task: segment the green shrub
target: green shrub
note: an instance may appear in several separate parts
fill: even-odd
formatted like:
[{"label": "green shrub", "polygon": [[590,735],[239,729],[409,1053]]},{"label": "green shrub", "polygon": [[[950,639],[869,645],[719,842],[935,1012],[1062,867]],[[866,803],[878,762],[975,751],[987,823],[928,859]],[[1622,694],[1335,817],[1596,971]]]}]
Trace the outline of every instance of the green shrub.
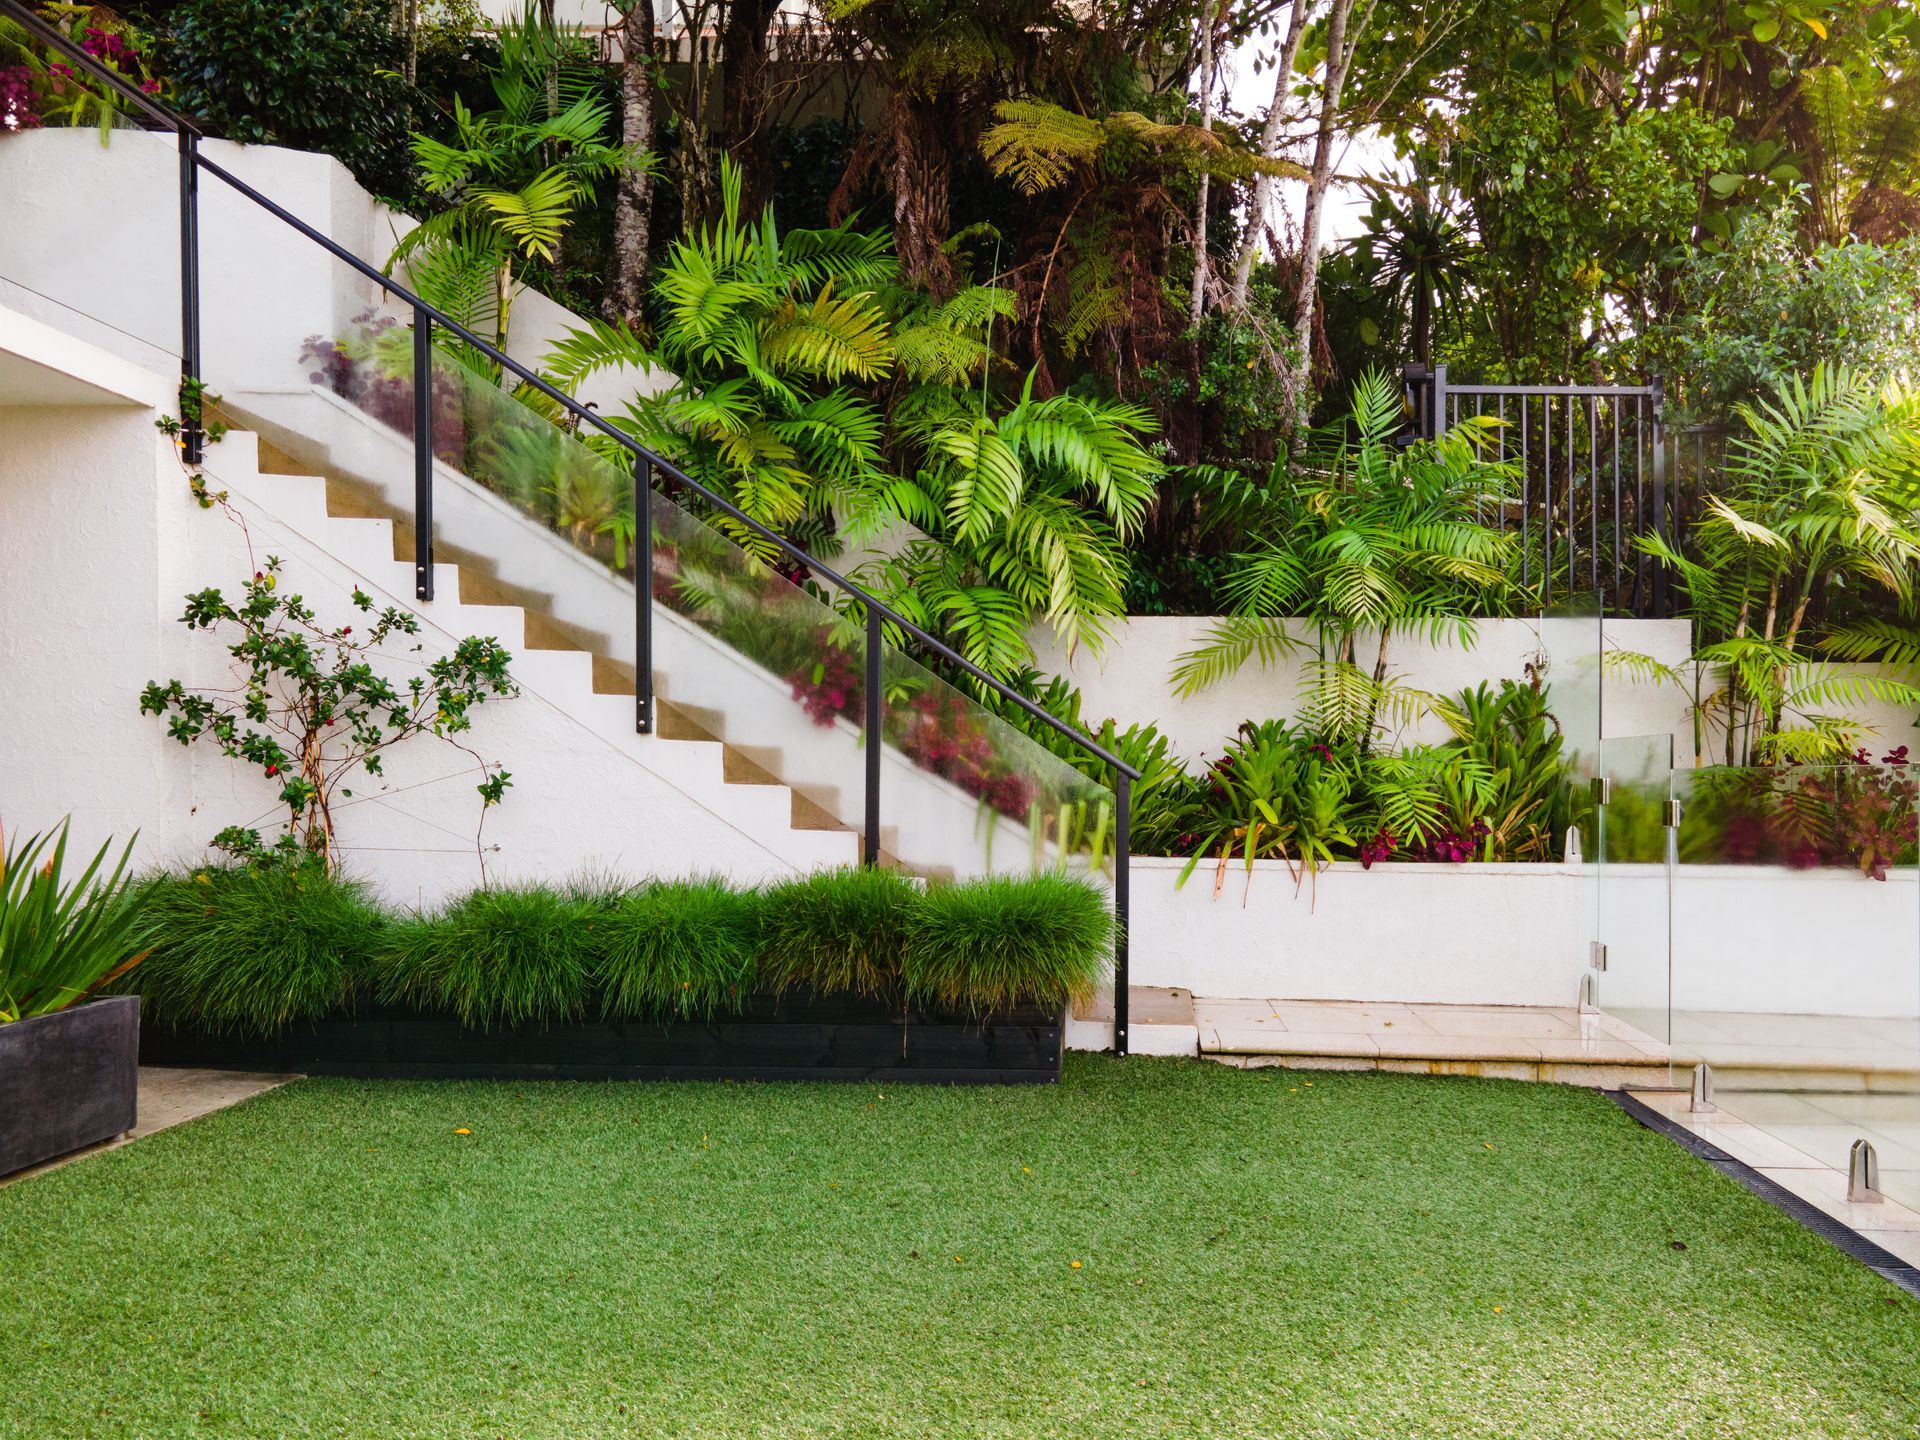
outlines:
[{"label": "green shrub", "polygon": [[559,1022],[577,1018],[585,1011],[591,988],[597,924],[604,920],[610,902],[604,892],[585,885],[558,889],[537,885],[476,891],[433,914],[414,916],[392,925],[378,961],[378,994],[383,1003],[450,1012],[471,1027]]},{"label": "green shrub", "polygon": [[187,0],[170,11],[161,40],[161,60],[172,78],[175,103],[218,133],[240,142],[319,150],[341,160],[362,184],[381,196],[406,196],[410,181],[407,124],[414,97],[402,78],[406,45],[389,20],[390,7],[379,0]]},{"label": "green shrub", "polygon": [[902,974],[902,956],[920,895],[913,882],[893,871],[873,868],[823,871],[772,887],[764,896],[761,978],[779,988],[807,985],[821,992],[849,992],[872,997],[895,992]]},{"label": "green shrub", "polygon": [[618,894],[593,926],[603,1013],[610,1019],[707,1016],[722,1008],[736,1008],[755,983],[760,936],[760,898],[757,892],[736,890],[718,878],[653,883]]},{"label": "green shrub", "polygon": [[433,912],[391,918],[370,899],[364,886],[309,867],[210,868],[148,882],[137,902],[154,951],[119,987],[140,992],[153,1019],[170,1026],[271,1035],[295,1021],[345,1013],[358,998],[427,1013],[446,1013],[473,1027],[559,1023],[584,1018],[675,1020],[737,1009],[758,986],[915,1001],[984,1014],[1024,1002],[1052,1006],[1090,992],[1106,972],[1114,936],[1105,896],[1087,884],[1053,874],[920,887],[893,871],[829,870],[760,891],[736,889],[720,878],[658,882],[627,888],[593,884],[479,890]]},{"label": "green shrub", "polygon": [[909,997],[918,1003],[982,1013],[1028,1003],[1051,1007],[1089,996],[1106,974],[1113,950],[1114,924],[1105,895],[1085,882],[1046,873],[1019,877],[994,877],[929,886],[916,909],[904,954],[904,976]]},{"label": "green shrub", "polygon": [[330,876],[319,865],[209,868],[148,882],[139,899],[153,950],[122,988],[139,991],[147,1017],[169,1026],[275,1035],[293,1021],[316,1018],[348,1008],[387,923],[361,883]]}]

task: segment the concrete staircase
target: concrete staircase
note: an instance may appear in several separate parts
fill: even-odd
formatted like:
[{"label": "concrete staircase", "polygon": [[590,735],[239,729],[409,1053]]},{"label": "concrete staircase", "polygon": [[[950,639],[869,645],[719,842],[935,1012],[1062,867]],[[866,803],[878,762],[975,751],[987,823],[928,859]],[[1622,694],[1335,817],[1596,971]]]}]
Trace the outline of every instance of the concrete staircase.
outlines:
[{"label": "concrete staircase", "polygon": [[594,652],[591,637],[549,613],[540,594],[512,585],[489,558],[454,551],[456,559],[435,562],[435,601],[405,602],[413,588],[412,530],[376,490],[337,470],[305,463],[280,445],[247,430],[233,430],[208,454],[209,480],[256,507],[449,633],[495,635],[514,652],[513,674],[523,689],[655,774],[796,870],[858,863],[859,836],[713,732],[710,717],[658,702],[658,731],[650,737],[636,734],[633,669]]},{"label": "concrete staircase", "polygon": [[[818,726],[794,702],[789,685],[690,619],[659,603],[652,612],[657,739],[716,746],[725,784],[782,793],[782,826],[855,857],[864,813],[864,740],[859,727],[844,717]],[[553,669],[568,689],[601,724],[624,718],[628,739],[632,731],[634,620],[632,582],[445,462],[435,461],[435,550],[457,577],[457,588],[435,590],[465,603],[517,609],[528,659]],[[251,435],[263,476],[316,486],[323,518],[335,525],[383,526],[380,541],[360,545],[383,565],[405,563],[411,593],[413,476],[412,442],[319,385],[228,392],[221,408],[232,424]],[[882,861],[932,878],[1027,869],[1033,845],[1024,825],[1009,818],[984,818],[981,802],[890,746],[882,751],[882,822],[879,842]],[[545,419],[511,412],[514,425],[547,427]],[[795,593],[788,607],[804,613],[813,602]],[[834,618],[824,606],[816,606],[823,626]]]}]

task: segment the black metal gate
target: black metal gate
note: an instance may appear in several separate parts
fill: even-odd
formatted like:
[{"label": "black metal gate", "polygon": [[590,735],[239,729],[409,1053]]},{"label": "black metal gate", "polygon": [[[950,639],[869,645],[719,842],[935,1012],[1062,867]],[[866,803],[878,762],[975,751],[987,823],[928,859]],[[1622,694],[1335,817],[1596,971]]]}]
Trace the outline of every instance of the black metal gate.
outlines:
[{"label": "black metal gate", "polygon": [[1642,535],[1673,536],[1680,526],[1671,487],[1672,442],[1665,425],[1663,387],[1659,376],[1644,385],[1505,385],[1452,383],[1445,367],[1408,366],[1403,375],[1419,435],[1430,439],[1477,415],[1501,421],[1491,442],[1499,459],[1517,468],[1517,487],[1496,516],[1483,516],[1521,534],[1523,579],[1539,585],[1543,604],[1576,590],[1597,590],[1615,613],[1660,617],[1672,613],[1666,575],[1636,543]]}]

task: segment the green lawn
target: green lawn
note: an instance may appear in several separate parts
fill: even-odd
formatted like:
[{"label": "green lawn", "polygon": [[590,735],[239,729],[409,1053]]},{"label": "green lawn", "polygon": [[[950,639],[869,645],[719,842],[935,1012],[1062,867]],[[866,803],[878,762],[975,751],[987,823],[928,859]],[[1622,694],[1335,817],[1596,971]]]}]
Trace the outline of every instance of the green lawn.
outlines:
[{"label": "green lawn", "polygon": [[1920,1306],[1592,1094],[1550,1086],[1370,1075],[1241,1072],[1196,1062],[1071,1058],[1062,1087],[1014,1091],[862,1086],[480,1084],[312,1081],[0,1192],[0,1435],[12,1437],[716,1437],[1179,1436],[1906,1436],[1920,1434]]}]

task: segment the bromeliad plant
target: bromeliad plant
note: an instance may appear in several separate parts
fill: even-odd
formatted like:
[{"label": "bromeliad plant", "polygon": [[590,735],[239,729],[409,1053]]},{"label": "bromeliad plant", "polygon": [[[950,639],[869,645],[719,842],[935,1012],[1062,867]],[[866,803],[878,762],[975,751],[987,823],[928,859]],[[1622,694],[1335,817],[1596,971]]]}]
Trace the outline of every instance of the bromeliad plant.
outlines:
[{"label": "bromeliad plant", "polygon": [[105,842],[78,878],[69,881],[64,874],[70,823],[65,821],[54,835],[33,835],[9,849],[0,835],[0,1025],[50,1013],[86,1000],[131,971],[146,957],[146,923],[132,897],[126,869],[134,841],[130,840],[110,873],[103,870],[112,842]]},{"label": "bromeliad plant", "polygon": [[1250,873],[1254,859],[1283,859],[1299,881],[1334,859],[1359,859],[1365,867],[1391,858],[1431,862],[1551,859],[1570,819],[1571,794],[1559,726],[1538,690],[1508,681],[1496,692],[1483,685],[1450,698],[1427,697],[1455,729],[1455,738],[1443,744],[1385,749],[1366,743],[1367,732],[1330,725],[1324,712],[1315,723],[1248,722],[1203,776],[1178,775],[1154,792],[1153,803],[1136,819],[1135,850],[1189,856],[1179,881],[1183,885],[1203,860],[1214,861],[1216,897],[1236,860]]},{"label": "bromeliad plant", "polygon": [[[287,816],[283,832],[269,843],[251,826],[227,826],[212,840],[213,847],[254,863],[314,860],[331,870],[338,861],[333,810],[336,798],[352,797],[348,783],[358,774],[380,777],[387,751],[411,737],[432,733],[465,756],[478,774],[482,821],[510,783],[510,774],[457,739],[471,727],[471,711],[488,699],[518,693],[509,671],[511,656],[496,638],[466,637],[447,655],[418,663],[420,672],[397,684],[374,666],[387,647],[421,633],[418,618],[394,606],[376,608],[373,598],[355,586],[351,604],[372,622],[357,636],[352,625],[325,626],[301,596],[280,591],[281,561],[270,556],[233,600],[216,587],[189,594],[181,622],[193,630],[230,632],[235,685],[203,688],[175,680],[149,682],[141,696],[140,711],[166,719],[169,735],[183,746],[208,738],[223,754],[253,765],[274,788]],[[475,842],[484,875],[484,853],[477,828]]]},{"label": "bromeliad plant", "polygon": [[[98,81],[55,52],[46,51],[22,25],[0,16],[0,134],[49,126],[74,127],[97,125],[103,146],[128,104],[111,85]],[[101,6],[63,3],[38,6],[52,23],[91,58],[146,95],[162,96],[166,87],[148,62],[149,38],[142,31]]]},{"label": "bromeliad plant", "polygon": [[1741,768],[1706,767],[1694,772],[1678,844],[1682,863],[1774,864],[1798,869],[1854,867],[1873,880],[1886,881],[1890,867],[1915,864],[1920,852],[1920,784],[1903,745],[1874,760],[1864,748],[1836,765]]}]

